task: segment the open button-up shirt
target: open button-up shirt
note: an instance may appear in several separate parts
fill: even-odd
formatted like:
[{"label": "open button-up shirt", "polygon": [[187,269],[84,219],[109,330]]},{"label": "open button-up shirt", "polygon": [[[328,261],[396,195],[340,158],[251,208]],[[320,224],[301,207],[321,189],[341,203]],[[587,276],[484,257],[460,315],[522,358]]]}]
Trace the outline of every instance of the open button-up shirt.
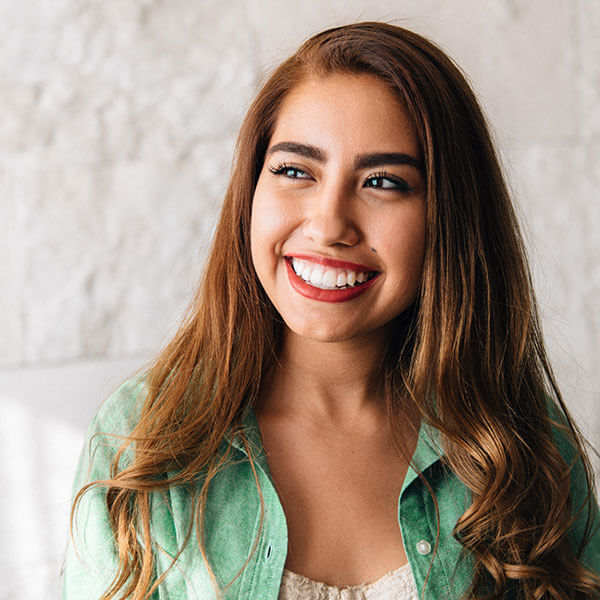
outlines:
[{"label": "open button-up shirt", "polygon": [[[206,552],[225,599],[276,600],[286,559],[288,541],[285,514],[270,476],[254,412],[248,410],[244,420],[247,444],[251,449],[263,498],[263,512],[254,474],[243,441],[237,437],[223,442],[233,446],[230,461],[211,483],[204,514]],[[398,501],[398,522],[406,552],[419,593],[425,588],[424,598],[458,600],[468,589],[472,579],[472,559],[453,536],[453,527],[470,503],[469,490],[445,464],[435,430],[422,425],[412,463],[407,472]],[[211,600],[218,597],[198,544],[195,529],[186,546],[184,540],[193,516],[192,507],[201,485],[201,480],[197,485],[172,487],[167,492],[153,492],[151,500],[151,530],[156,553],[156,573],[160,574],[170,567],[172,559],[184,545],[183,551],[153,596],[161,600]],[[70,543],[66,555],[63,590],[63,600],[90,600],[99,598],[110,584],[118,565],[118,555],[106,508],[106,490],[97,486],[84,496],[75,520],[74,543]],[[106,434],[126,435],[130,431],[143,396],[143,383],[134,380],[125,384],[104,403],[89,427],[87,442],[80,460],[74,487],[75,492],[87,482],[109,478],[109,465],[122,440]],[[584,555],[585,565],[600,573],[600,540],[598,508],[592,505],[596,531]],[[575,507],[581,506],[587,490],[581,465],[577,462],[571,474],[571,489]],[[585,525],[586,511],[582,511],[571,529],[571,541],[576,548]],[[568,463],[574,455],[567,441],[557,434],[556,443]],[[437,514],[431,490],[437,500]],[[426,479],[431,492],[418,473]]]}]

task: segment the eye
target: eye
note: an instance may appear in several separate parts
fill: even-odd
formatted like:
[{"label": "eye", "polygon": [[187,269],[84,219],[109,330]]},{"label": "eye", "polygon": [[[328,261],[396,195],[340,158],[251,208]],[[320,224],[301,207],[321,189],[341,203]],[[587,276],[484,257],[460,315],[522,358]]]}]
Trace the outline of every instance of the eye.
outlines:
[{"label": "eye", "polygon": [[412,191],[412,189],[404,179],[384,173],[379,173],[369,176],[365,181],[364,186],[386,190],[395,190],[408,193]]},{"label": "eye", "polygon": [[287,164],[283,164],[277,167],[269,167],[269,171],[274,175],[279,176],[283,176],[292,179],[310,179],[311,177],[304,171],[299,168],[292,165]]}]

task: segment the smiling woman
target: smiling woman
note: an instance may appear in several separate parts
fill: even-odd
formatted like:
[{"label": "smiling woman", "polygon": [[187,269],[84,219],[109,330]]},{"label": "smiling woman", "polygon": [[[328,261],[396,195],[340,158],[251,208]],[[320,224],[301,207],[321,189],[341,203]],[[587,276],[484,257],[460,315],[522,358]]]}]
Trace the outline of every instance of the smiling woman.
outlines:
[{"label": "smiling woman", "polygon": [[234,169],[202,285],[180,330],[149,370],[124,384],[94,418],[79,469],[72,518],[73,541],[66,561],[64,598],[341,598],[597,598],[600,591],[600,524],[587,456],[562,400],[546,358],[519,229],[481,109],[460,71],[433,43],[405,29],[369,21],[317,33],[271,75],[254,100],[240,132]]}]

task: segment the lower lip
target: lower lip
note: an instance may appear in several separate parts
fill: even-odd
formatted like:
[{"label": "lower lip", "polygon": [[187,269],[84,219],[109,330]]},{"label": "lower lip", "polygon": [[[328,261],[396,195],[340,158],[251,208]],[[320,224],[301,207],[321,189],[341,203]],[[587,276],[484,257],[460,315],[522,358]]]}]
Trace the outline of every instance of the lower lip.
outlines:
[{"label": "lower lip", "polygon": [[286,264],[289,280],[292,286],[298,293],[307,298],[323,302],[335,303],[348,301],[354,299],[368,290],[375,282],[378,276],[377,275],[366,282],[354,287],[338,289],[322,289],[312,286],[306,282],[299,276],[294,271],[290,261],[286,259]]}]

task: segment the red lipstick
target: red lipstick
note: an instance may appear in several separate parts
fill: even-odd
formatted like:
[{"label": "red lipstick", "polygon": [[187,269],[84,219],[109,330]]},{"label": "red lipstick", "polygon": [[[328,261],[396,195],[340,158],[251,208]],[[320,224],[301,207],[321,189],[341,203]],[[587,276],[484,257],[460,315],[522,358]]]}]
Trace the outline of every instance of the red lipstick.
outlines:
[{"label": "red lipstick", "polygon": [[336,268],[342,268],[359,272],[372,272],[377,270],[369,266],[351,262],[320,256],[314,256],[310,254],[300,253],[293,253],[285,256],[286,259],[291,258],[295,258]]}]

